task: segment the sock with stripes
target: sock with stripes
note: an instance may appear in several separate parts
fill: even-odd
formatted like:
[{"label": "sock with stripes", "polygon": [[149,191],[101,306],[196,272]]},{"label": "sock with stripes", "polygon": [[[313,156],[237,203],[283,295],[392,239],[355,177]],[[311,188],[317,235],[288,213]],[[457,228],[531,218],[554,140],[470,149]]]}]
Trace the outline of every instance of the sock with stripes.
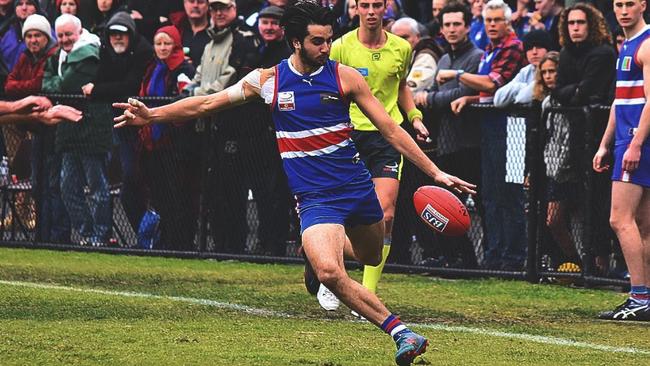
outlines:
[{"label": "sock with stripes", "polygon": [[644,285],[640,285],[638,286],[631,286],[630,297],[631,299],[640,304],[644,304],[645,305],[650,303],[650,294],[647,287]]},{"label": "sock with stripes", "polygon": [[391,336],[396,342],[402,334],[412,332],[412,331],[401,322],[399,318],[392,314],[381,324],[381,329]]}]

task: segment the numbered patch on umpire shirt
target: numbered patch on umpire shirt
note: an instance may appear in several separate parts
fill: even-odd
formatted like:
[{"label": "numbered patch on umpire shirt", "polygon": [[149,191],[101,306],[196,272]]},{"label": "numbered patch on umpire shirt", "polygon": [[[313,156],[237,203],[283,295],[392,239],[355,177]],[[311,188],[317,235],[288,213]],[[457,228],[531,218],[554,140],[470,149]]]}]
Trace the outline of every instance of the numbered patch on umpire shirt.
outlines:
[{"label": "numbered patch on umpire shirt", "polygon": [[295,110],[295,102],[294,93],[293,91],[290,91],[286,92],[279,92],[278,95],[278,107],[280,111],[291,111]]}]

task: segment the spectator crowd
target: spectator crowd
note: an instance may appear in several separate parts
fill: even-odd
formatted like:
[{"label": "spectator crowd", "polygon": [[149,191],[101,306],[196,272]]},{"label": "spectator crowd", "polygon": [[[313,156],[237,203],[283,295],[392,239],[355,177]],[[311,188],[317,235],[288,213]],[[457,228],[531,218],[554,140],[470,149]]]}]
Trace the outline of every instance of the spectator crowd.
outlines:
[{"label": "spectator crowd", "polygon": [[[273,66],[291,54],[280,24],[288,0],[0,0],[0,80],[3,100],[44,93],[60,95],[60,101],[84,111],[83,122],[45,126],[2,126],[0,150],[14,168],[21,164],[21,151],[31,150],[28,177],[32,184],[33,205],[26,197],[17,203],[17,221],[22,211],[35,211],[37,239],[44,242],[107,246],[114,236],[112,184],[120,182],[120,203],[131,229],[140,235],[140,245],[162,250],[195,251],[199,217],[203,217],[217,252],[244,253],[249,232],[250,194],[256,202],[258,252],[273,255],[286,255],[286,243],[295,236],[295,203],[289,192],[279,156],[270,112],[263,102],[236,107],[212,117],[176,125],[160,125],[114,130],[112,103],[133,96],[147,98],[149,106],[187,96],[212,94],[228,87],[255,68]],[[549,241],[556,244],[548,248],[556,268],[571,270],[581,267],[583,254],[571,232],[571,217],[588,214],[579,210],[584,156],[585,119],[578,112],[557,112],[557,108],[612,103],[616,57],[623,37],[612,14],[611,1],[534,0],[385,0],[384,29],[409,41],[413,54],[407,81],[431,135],[431,141],[421,146],[442,169],[479,185],[479,195],[460,199],[474,203],[483,230],[481,261],[470,237],[440,239],[397,217],[415,215],[406,205],[396,214],[393,261],[411,263],[409,251],[414,235],[424,248],[423,265],[522,271],[526,257],[526,190],[530,168],[526,166],[527,117],[512,114],[503,109],[479,110],[467,107],[474,103],[491,103],[500,109],[520,104],[554,108],[547,116],[543,153]],[[322,5],[333,8],[339,17],[334,31],[335,39],[358,27],[357,0],[321,0]],[[593,252],[597,269],[605,273],[612,246],[602,239]],[[408,189],[430,182],[407,166],[404,179],[416,182],[401,188],[400,200],[409,201]],[[597,192],[605,196],[609,184],[605,181],[595,184]],[[599,140],[605,121],[596,133]],[[611,238],[607,231],[597,238]]]}]

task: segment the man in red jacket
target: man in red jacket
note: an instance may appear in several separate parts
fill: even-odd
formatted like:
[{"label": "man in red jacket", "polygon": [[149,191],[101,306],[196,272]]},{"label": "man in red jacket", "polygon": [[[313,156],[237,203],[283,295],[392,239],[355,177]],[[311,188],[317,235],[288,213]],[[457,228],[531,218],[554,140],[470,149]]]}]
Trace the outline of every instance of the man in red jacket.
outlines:
[{"label": "man in red jacket", "polygon": [[23,97],[41,92],[41,87],[44,71],[45,62],[57,49],[57,44],[53,39],[51,33],[51,26],[48,20],[44,16],[37,14],[33,14],[28,17],[23,25],[22,32],[22,36],[27,48],[20,56],[16,64],[8,76],[5,86],[5,91],[8,96],[13,97]]},{"label": "man in red jacket", "polygon": [[[32,190],[36,206],[36,217],[38,221],[37,236],[39,240],[50,242],[70,242],[70,224],[60,196],[60,173],[61,159],[60,154],[56,154],[53,149],[56,126],[30,126],[30,130],[33,134],[32,142],[31,167],[33,173]],[[58,50],[57,43],[53,38],[51,25],[45,16],[34,14],[26,18],[22,28],[22,37],[25,43],[26,47],[8,76],[5,86],[5,92],[9,97],[20,98],[41,93],[46,60]],[[26,137],[26,130],[12,123],[2,126],[8,154],[11,161],[14,157],[20,144]],[[32,212],[33,207],[27,207],[26,211]]]}]

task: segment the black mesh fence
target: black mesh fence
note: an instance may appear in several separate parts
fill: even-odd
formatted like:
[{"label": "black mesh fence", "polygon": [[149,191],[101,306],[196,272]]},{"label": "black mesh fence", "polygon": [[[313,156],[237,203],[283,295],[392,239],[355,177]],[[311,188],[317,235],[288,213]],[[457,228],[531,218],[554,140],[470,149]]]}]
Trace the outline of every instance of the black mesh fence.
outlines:
[{"label": "black mesh fence", "polygon": [[[182,123],[112,129],[112,118],[117,112],[107,103],[88,101],[80,97],[57,95],[51,99],[83,109],[85,118],[79,125],[66,122],[54,127],[35,125],[2,125],[6,171],[0,166],[1,194],[0,245],[53,248],[187,257],[240,259],[261,262],[301,262],[297,252],[300,242],[296,203],[289,192],[276,145],[275,134],[268,107],[260,103],[241,106],[204,119]],[[490,105],[473,105],[466,113],[468,124],[454,131],[436,116],[425,116],[433,138],[421,147],[444,170],[479,185],[479,195],[460,195],[473,220],[467,235],[454,238],[438,235],[422,222],[413,208],[412,195],[418,187],[434,183],[408,161],[404,164],[397,205],[388,270],[435,274],[453,277],[487,276],[594,284],[626,285],[624,261],[608,223],[610,176],[592,173],[591,160],[607,121],[608,109],[600,107],[571,108],[528,106],[501,111]],[[150,106],[171,102],[171,98],[142,98]]]}]

